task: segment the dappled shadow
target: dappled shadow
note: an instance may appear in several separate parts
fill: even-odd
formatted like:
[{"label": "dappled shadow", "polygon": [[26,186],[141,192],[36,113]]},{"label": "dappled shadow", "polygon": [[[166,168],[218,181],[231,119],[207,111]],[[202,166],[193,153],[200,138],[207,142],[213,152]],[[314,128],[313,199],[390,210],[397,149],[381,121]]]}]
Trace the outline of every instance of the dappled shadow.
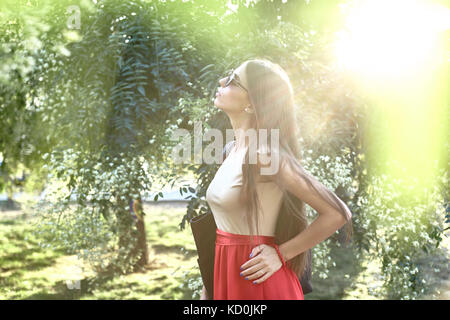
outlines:
[{"label": "dappled shadow", "polygon": [[[184,282],[186,277],[183,272],[197,255],[196,250],[188,249],[181,243],[186,242],[185,237],[177,235],[179,231],[177,227],[161,225],[160,228],[168,232],[159,232],[155,229],[151,234],[152,238],[148,243],[152,251],[149,257],[149,264],[140,269],[135,270],[122,276],[113,270],[103,272],[76,282],[64,279],[67,274],[67,279],[73,278],[74,274],[70,274],[73,266],[73,261],[70,253],[58,248],[42,248],[38,242],[47,243],[48,234],[36,234],[29,216],[21,215],[13,219],[6,217],[0,220],[0,230],[2,238],[0,257],[0,294],[8,299],[43,300],[115,299],[140,299],[144,298],[159,299],[192,299],[192,290],[186,287],[180,287],[180,283]],[[79,277],[87,277],[86,273]]]},{"label": "dappled shadow", "polygon": [[[31,271],[41,269],[53,265],[58,257],[59,256],[48,256],[34,257],[33,254],[36,253],[41,253],[46,250],[39,248],[31,248],[29,249],[24,249],[19,252],[15,252],[1,257],[3,267],[0,267],[0,271],[3,272],[14,270],[18,270]],[[13,265],[10,267],[5,267],[5,265]]]},{"label": "dappled shadow", "polygon": [[[333,241],[330,245],[330,259],[336,263],[336,267],[331,267],[328,274],[328,278],[324,279],[320,278],[317,272],[313,271],[311,283],[313,290],[311,293],[305,295],[305,300],[342,300],[346,295],[346,291],[353,288],[354,285],[359,274],[365,270],[361,263],[356,256],[356,249],[350,245],[347,247],[338,247]],[[314,258],[314,251],[313,253],[313,260]]]},{"label": "dappled shadow", "polygon": [[[111,277],[100,278],[96,277],[87,277],[89,278],[82,279],[78,281],[68,281],[64,280],[55,282],[51,288],[43,288],[42,290],[24,298],[26,300],[52,300],[56,299],[67,300],[78,300],[84,296],[91,294],[93,290],[105,284],[113,278]],[[53,289],[54,293],[49,293],[49,289]]]},{"label": "dappled shadow", "polygon": [[[432,252],[425,254],[424,252],[421,256],[413,257],[412,262],[413,260],[415,266],[420,270],[415,281],[419,284],[420,289],[423,285],[424,292],[419,295],[418,299],[439,299],[448,300],[450,293],[448,282],[450,279],[450,266],[448,262],[450,259],[450,247],[449,249],[450,241],[445,239],[441,244],[441,246],[437,248]],[[420,284],[423,279],[426,284]],[[389,290],[388,294],[391,296],[393,295]]]},{"label": "dappled shadow", "polygon": [[[73,282],[69,283],[65,281],[58,281],[50,288],[47,287],[24,298],[26,300],[77,300],[85,298],[91,299],[94,289],[106,294],[99,299],[131,299],[129,300],[139,299],[139,297],[152,295],[161,297],[161,299],[173,299],[173,292],[182,292],[189,300],[189,293],[185,293],[184,290],[177,287],[172,288],[170,292],[167,292],[167,283],[163,280],[167,280],[167,276],[163,276],[152,279],[153,284],[152,287],[144,286],[140,283],[136,281],[124,282],[117,282],[117,277],[106,276],[104,277],[93,277],[82,279],[77,283]],[[52,291],[55,293],[48,293]]]},{"label": "dappled shadow", "polygon": [[7,220],[0,220],[0,225],[1,225],[9,226],[18,224],[20,223],[14,220],[9,220],[9,219]]},{"label": "dappled shadow", "polygon": [[156,255],[157,254],[168,253],[168,252],[182,255],[184,256],[183,258],[184,260],[188,260],[197,255],[197,251],[195,250],[190,250],[181,245],[172,245],[168,246],[161,244],[152,244],[151,247],[154,251]]}]

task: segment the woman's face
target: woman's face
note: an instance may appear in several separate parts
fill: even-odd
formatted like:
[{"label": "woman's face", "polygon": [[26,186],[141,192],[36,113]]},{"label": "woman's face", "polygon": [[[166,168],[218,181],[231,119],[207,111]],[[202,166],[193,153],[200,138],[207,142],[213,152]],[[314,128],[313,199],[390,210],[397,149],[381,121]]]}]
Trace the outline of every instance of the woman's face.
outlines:
[{"label": "woman's face", "polygon": [[[234,79],[229,85],[225,87],[226,81],[227,83],[228,76],[224,76],[223,78],[219,80],[220,87],[218,89],[214,103],[217,107],[225,111],[234,112],[238,113],[244,111],[242,110],[250,105],[249,97],[247,91],[238,85]],[[244,88],[248,88],[245,73],[245,63],[234,70],[235,78]]]}]

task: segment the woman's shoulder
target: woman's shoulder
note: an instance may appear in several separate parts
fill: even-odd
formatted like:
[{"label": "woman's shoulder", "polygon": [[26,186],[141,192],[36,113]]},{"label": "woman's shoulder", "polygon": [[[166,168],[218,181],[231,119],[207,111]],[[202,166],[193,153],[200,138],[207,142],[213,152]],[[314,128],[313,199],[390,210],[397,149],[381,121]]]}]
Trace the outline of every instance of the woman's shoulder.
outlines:
[{"label": "woman's shoulder", "polygon": [[228,156],[235,143],[235,140],[234,140],[227,142],[223,149],[223,160]]}]

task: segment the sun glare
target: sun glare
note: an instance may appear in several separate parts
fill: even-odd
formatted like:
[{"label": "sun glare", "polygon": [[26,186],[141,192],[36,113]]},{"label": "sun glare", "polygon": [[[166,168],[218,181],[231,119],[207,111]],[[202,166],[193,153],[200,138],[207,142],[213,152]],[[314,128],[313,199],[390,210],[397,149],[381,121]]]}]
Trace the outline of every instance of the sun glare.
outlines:
[{"label": "sun glare", "polygon": [[442,57],[436,55],[440,32],[450,27],[450,9],[430,2],[410,0],[403,1],[367,0],[358,2],[348,10],[344,30],[338,31],[335,49],[339,65],[347,70],[372,79],[380,79],[404,77],[415,75],[425,67],[437,64],[431,62]]},{"label": "sun glare", "polygon": [[399,175],[409,175],[426,179],[434,174],[434,164],[436,159],[443,159],[445,154],[445,140],[448,128],[444,120],[448,104],[448,32],[450,28],[450,9],[431,1],[397,0],[393,1],[379,0],[353,1],[343,8],[345,17],[343,30],[337,33],[335,45],[337,63],[371,99],[370,105],[373,109],[371,115],[374,121],[385,124],[382,130],[374,131],[369,134],[370,145],[377,148],[371,152],[375,163],[385,166],[386,171],[393,170],[384,160],[389,159],[398,160],[406,170],[395,173]]}]

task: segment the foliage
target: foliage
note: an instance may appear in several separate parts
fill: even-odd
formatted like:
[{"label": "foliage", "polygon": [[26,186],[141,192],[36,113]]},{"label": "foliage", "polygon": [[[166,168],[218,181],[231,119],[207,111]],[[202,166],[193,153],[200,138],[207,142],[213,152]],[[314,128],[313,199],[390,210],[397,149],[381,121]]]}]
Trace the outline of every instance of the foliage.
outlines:
[{"label": "foliage", "polygon": [[[50,183],[46,193],[41,201],[36,204],[33,209],[39,213],[41,219],[36,228],[37,233],[53,234],[53,238],[44,245],[61,247],[91,263],[94,269],[101,271],[113,266],[122,273],[127,273],[139,257],[128,258],[128,253],[135,245],[136,231],[125,194],[137,199],[140,191],[135,189],[129,182],[130,175],[137,174],[142,178],[138,181],[148,189],[145,171],[137,172],[132,170],[142,170],[143,165],[139,159],[124,163],[120,158],[104,158],[108,163],[109,170],[101,168],[105,162],[91,154],[81,155],[81,152],[70,149],[44,154],[48,161],[49,179]],[[120,239],[125,236],[129,239],[127,248],[119,246]],[[82,177],[75,177],[76,172],[82,172]],[[76,198],[76,205],[72,205],[71,198]],[[129,229],[121,230],[122,225],[128,225]],[[112,214],[120,211],[123,217]]]},{"label": "foliage", "polygon": [[192,299],[194,300],[198,300],[200,299],[203,288],[203,281],[201,276],[199,276],[197,268],[192,268],[189,270],[184,271],[183,276],[184,281],[180,284],[180,288],[187,290],[190,290],[192,293]]},{"label": "foliage", "polygon": [[[442,239],[441,235],[444,228],[445,218],[446,198],[449,192],[444,190],[448,184],[448,172],[441,170],[439,176],[435,177],[435,182],[428,187],[424,187],[416,178],[404,179],[385,174],[371,176],[365,193],[358,201],[357,205],[361,207],[360,213],[355,217],[355,224],[363,230],[359,232],[361,238],[358,242],[365,251],[369,258],[382,260],[382,269],[383,289],[389,293],[388,299],[413,299],[425,291],[426,282],[421,276],[419,268],[415,265],[415,261],[427,254],[433,254]],[[388,164],[397,168],[402,167],[393,161]]]},{"label": "foliage", "polygon": [[[206,49],[202,51],[197,48],[212,40],[210,30],[218,27],[209,22],[214,18],[191,3],[179,4],[141,1],[129,2],[111,0],[89,5],[81,4],[81,29],[64,31],[67,35],[66,55],[57,59],[58,72],[46,72],[39,97],[49,102],[42,105],[42,123],[50,140],[55,142],[52,151],[45,153],[42,159],[48,168],[48,183],[62,182],[60,188],[51,196],[43,200],[48,206],[39,205],[42,216],[42,223],[53,230],[55,244],[70,248],[99,268],[112,268],[120,273],[129,271],[134,262],[130,255],[135,242],[136,231],[128,207],[131,199],[140,199],[142,192],[149,191],[157,175],[163,179],[173,165],[169,153],[174,142],[169,139],[177,127],[189,127],[208,102],[201,96],[203,90],[196,79],[197,68],[211,62]],[[68,6],[65,2],[55,6],[49,17],[60,30],[65,30],[66,17],[63,13]],[[76,195],[76,210],[68,210],[70,194]],[[189,18],[194,13],[200,24],[188,24]],[[176,168],[176,174],[181,175],[184,169]],[[187,110],[187,105],[196,107]]]},{"label": "foliage", "polygon": [[[331,159],[328,155],[323,155],[313,156],[313,150],[303,150],[305,155],[302,162],[304,169],[331,190],[345,190],[345,194],[341,195],[352,212],[354,211],[356,196],[358,189],[358,182],[352,174],[353,165],[352,161],[353,155],[349,152]],[[326,279],[329,275],[329,271],[337,264],[331,260],[330,251],[330,246],[333,236],[313,247],[313,272],[318,274],[320,278]],[[308,219],[311,223],[315,211],[310,206],[306,206]],[[336,245],[341,245],[338,241]]]},{"label": "foliage", "polygon": [[[39,108],[43,102],[38,96],[39,89],[46,71],[55,67],[55,58],[61,55],[61,40],[58,35],[48,22],[40,18],[45,16],[51,11],[51,7],[47,1],[37,8],[27,4],[20,3],[21,10],[18,10],[18,3],[9,1],[0,3],[0,69],[0,124],[0,152],[2,161],[0,167],[0,191],[6,191],[10,198],[15,187],[19,186],[14,176],[22,172],[24,178],[30,172],[39,176],[39,169],[41,162],[41,154],[50,148],[50,141],[40,126],[39,115]],[[38,188],[43,186],[37,183]]]}]

